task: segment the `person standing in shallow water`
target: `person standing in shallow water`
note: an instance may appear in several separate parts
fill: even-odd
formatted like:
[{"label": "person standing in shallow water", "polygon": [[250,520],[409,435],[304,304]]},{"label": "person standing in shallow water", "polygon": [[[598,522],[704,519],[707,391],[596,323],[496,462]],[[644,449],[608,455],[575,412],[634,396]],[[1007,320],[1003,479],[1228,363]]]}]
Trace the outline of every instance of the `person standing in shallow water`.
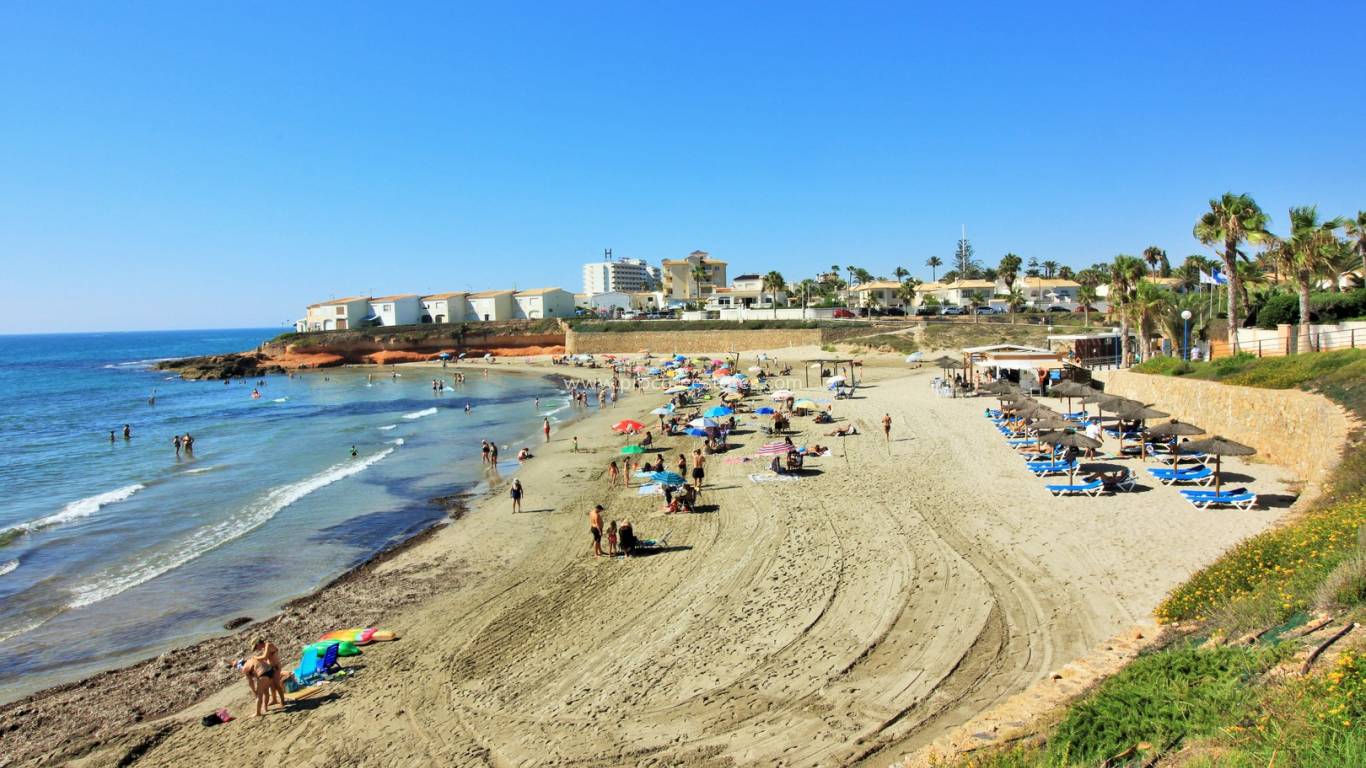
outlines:
[{"label": "person standing in shallow water", "polygon": [[129,424],[123,424],[123,439],[127,440],[131,439],[131,429]]},{"label": "person standing in shallow water", "polygon": [[550,440],[551,427],[547,416],[543,420],[543,430],[546,442],[549,442]]},{"label": "person standing in shallow water", "polygon": [[181,453],[182,447],[182,439],[180,435],[177,434],[173,436],[172,442],[176,456],[179,457]]}]

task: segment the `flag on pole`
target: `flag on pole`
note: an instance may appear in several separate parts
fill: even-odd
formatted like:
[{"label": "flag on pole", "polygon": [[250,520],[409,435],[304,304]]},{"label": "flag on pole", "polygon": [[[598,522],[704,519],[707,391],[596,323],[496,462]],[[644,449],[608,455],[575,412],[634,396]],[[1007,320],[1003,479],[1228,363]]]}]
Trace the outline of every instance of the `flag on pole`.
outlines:
[{"label": "flag on pole", "polygon": [[1223,275],[1221,271],[1218,267],[1213,267],[1210,273],[1200,272],[1200,284],[1222,285],[1226,285],[1228,281],[1227,277]]}]

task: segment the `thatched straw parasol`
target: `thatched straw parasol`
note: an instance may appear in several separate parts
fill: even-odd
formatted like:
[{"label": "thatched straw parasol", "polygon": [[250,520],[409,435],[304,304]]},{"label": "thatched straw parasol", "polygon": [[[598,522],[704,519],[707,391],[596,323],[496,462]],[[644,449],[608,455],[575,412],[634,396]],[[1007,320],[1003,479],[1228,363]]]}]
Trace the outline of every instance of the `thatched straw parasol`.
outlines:
[{"label": "thatched straw parasol", "polygon": [[[1101,442],[1070,429],[1065,431],[1044,432],[1039,435],[1040,441],[1054,446],[1056,456],[1056,448],[1060,446],[1067,446],[1088,449],[1100,448]],[[1069,484],[1073,483],[1075,475],[1075,464],[1069,471]]]},{"label": "thatched straw parasol", "polygon": [[1256,454],[1256,449],[1217,435],[1200,440],[1188,442],[1183,447],[1187,450],[1193,452],[1200,452],[1215,455],[1216,459],[1215,478],[1215,493],[1219,493],[1221,485],[1220,471],[1221,467],[1221,457],[1226,456],[1247,456]]}]

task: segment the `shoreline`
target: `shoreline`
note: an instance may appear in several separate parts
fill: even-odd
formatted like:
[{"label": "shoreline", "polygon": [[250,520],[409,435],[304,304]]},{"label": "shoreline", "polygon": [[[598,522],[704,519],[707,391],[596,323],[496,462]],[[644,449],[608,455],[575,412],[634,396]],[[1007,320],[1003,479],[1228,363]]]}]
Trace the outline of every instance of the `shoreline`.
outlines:
[{"label": "shoreline", "polygon": [[[158,698],[165,703],[158,707],[131,711],[129,717],[109,724],[114,732],[185,711],[237,680],[235,670],[228,670],[228,662],[245,654],[249,637],[267,633],[282,649],[307,644],[325,629],[296,627],[304,617],[336,627],[376,622],[347,621],[348,606],[365,605],[373,618],[417,604],[428,595],[412,594],[412,583],[387,584],[385,566],[426,546],[445,529],[462,524],[476,508],[499,495],[508,482],[525,468],[514,472],[500,475],[497,480],[480,479],[473,488],[452,487],[450,492],[431,497],[426,503],[445,512],[408,536],[391,543],[304,594],[282,596],[268,614],[188,643],[175,643],[159,653],[145,652],[137,657],[74,679],[37,688],[0,704],[0,733],[29,731],[31,743],[51,742],[55,744],[84,737],[95,745],[112,736],[99,720],[110,721],[107,711],[97,716],[83,710],[98,708],[90,699],[127,700],[129,689],[144,687],[148,678],[184,694]],[[38,720],[51,732],[53,720],[73,724],[68,732],[35,738],[29,720]],[[490,366],[501,375],[535,376],[561,384],[551,372]],[[557,422],[565,429],[599,417],[595,407],[587,413],[570,412],[570,418]],[[520,440],[531,445],[540,436],[534,429]],[[363,364],[341,368],[387,368],[394,367]],[[0,766],[10,766],[12,753],[0,758]],[[77,753],[64,753],[62,759],[78,757]]]}]

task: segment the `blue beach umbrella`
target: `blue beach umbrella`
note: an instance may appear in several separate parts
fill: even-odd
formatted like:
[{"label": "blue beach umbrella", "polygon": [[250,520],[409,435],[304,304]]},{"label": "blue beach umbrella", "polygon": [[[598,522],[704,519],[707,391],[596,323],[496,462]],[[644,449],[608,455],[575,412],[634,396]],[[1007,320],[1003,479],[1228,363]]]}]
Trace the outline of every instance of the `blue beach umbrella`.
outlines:
[{"label": "blue beach umbrella", "polygon": [[700,382],[694,382],[688,386],[689,389],[697,390],[704,389],[705,385]]},{"label": "blue beach umbrella", "polygon": [[723,406],[715,406],[703,412],[705,416],[714,418],[728,416],[732,414],[733,412],[731,408]]},{"label": "blue beach umbrella", "polygon": [[770,415],[775,413],[775,409],[767,406],[759,407],[755,412],[756,414],[765,415]]},{"label": "blue beach umbrella", "polygon": [[684,484],[684,478],[675,472],[656,472],[651,475],[651,479],[663,485],[677,486]]},{"label": "blue beach umbrella", "polygon": [[663,372],[660,368],[656,367],[652,367],[647,369],[647,373],[651,375],[658,375]]},{"label": "blue beach umbrella", "polygon": [[693,427],[695,428],[690,428],[685,431],[689,436],[698,437],[705,437],[707,434],[705,430]]}]

